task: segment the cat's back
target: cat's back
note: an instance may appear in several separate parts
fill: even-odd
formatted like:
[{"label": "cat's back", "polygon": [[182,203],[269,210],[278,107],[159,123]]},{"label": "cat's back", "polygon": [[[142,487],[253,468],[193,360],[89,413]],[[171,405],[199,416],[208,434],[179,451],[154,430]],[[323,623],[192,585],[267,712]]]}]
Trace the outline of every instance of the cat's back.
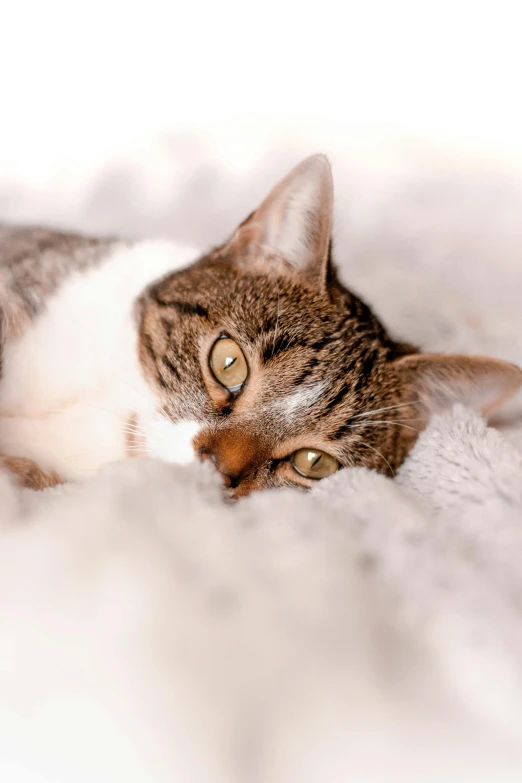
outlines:
[{"label": "cat's back", "polygon": [[194,260],[199,253],[195,248],[170,241],[154,240],[131,241],[112,237],[100,237],[34,226],[11,226],[0,224],[0,310],[4,327],[3,344],[10,335],[18,337],[32,323],[55,306],[65,290],[70,298],[70,289],[76,285],[78,297],[83,298],[82,286],[85,281],[85,292],[95,287],[102,298],[116,278],[122,283],[122,296],[127,289],[132,296],[155,279]]},{"label": "cat's back", "polygon": [[4,323],[7,318],[7,329],[18,335],[22,326],[42,312],[50,298],[70,275],[87,270],[97,265],[107,254],[114,243],[113,239],[90,237],[74,233],[29,226],[8,226],[0,224],[0,306],[4,312]]},{"label": "cat's back", "polygon": [[109,238],[98,238],[71,232],[50,229],[38,226],[24,226],[0,224],[0,267],[11,267],[15,268],[21,263],[29,264],[34,268],[40,266],[40,261],[45,255],[48,261],[55,262],[59,259],[68,258],[73,265],[75,261],[80,265],[88,262],[90,256],[91,260],[95,260],[95,255],[92,251],[107,245],[114,240]]},{"label": "cat's back", "polygon": [[[30,458],[67,476],[78,477],[75,461],[86,471],[121,457],[121,424],[135,407],[129,400],[131,390],[140,399],[147,395],[137,354],[137,332],[135,302],[145,288],[156,279],[193,261],[199,255],[195,248],[161,240],[132,242],[90,237],[44,229],[0,226],[0,324],[2,332],[0,346],[0,452]],[[120,421],[117,431],[110,425]]]}]

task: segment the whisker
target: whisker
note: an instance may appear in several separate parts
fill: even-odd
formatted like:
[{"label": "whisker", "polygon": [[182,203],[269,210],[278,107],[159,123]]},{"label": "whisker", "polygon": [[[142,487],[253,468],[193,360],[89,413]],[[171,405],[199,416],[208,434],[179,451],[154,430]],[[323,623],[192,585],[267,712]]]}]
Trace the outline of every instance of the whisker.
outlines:
[{"label": "whisker", "polygon": [[385,461],[389,468],[393,476],[395,476],[395,473],[393,469],[388,461],[381,452],[376,449],[363,441],[359,440],[358,439],[358,444],[368,448],[375,452],[376,453]]},{"label": "whisker", "polygon": [[295,330],[289,332],[288,336],[286,341],[282,347],[281,352],[283,352],[289,349],[289,345],[290,346],[292,341],[295,337]]},{"label": "whisker", "polygon": [[394,405],[389,406],[374,410],[364,412],[356,415],[352,418],[357,418],[364,417],[390,410],[413,405],[417,405],[421,404],[421,401],[412,401],[408,402],[405,402]]},{"label": "whisker", "polygon": [[122,411],[112,410],[104,407],[81,402],[74,402],[74,406],[70,406],[55,408],[48,408],[41,412],[47,414],[58,414],[67,412],[69,409],[69,407],[76,407],[80,406],[112,414],[118,417],[123,417],[124,415]]},{"label": "whisker", "polygon": [[[124,419],[127,414],[123,412],[125,411],[110,409],[105,407],[77,401],[79,402],[74,402],[74,407],[80,406],[109,413],[121,418]],[[67,412],[70,406],[65,406],[67,407],[49,408],[45,409],[44,413],[60,413]],[[132,422],[128,422],[129,424],[133,424]]]},{"label": "whisker", "polygon": [[274,334],[271,357],[272,358],[274,354],[276,343],[277,331],[279,322],[280,312],[280,294],[279,285],[276,279],[277,291],[277,297],[278,295],[277,304],[277,312]]},{"label": "whisker", "polygon": [[144,439],[143,441],[135,442],[127,442],[125,445],[125,449],[128,450],[131,448],[138,448],[142,450],[148,449],[149,447],[146,441]]},{"label": "whisker", "polygon": [[[146,430],[139,424],[132,420],[126,419],[121,411],[117,411],[86,403],[75,403],[75,405],[80,405],[95,410],[110,413],[121,419],[122,419],[119,429],[119,431],[126,434],[140,436],[146,438],[147,434]],[[67,408],[51,408],[46,409],[45,413],[62,413],[67,411]]]},{"label": "whisker", "polygon": [[398,420],[371,420],[373,421],[357,423],[352,425],[346,425],[350,428],[358,429],[358,428],[367,426],[390,425],[398,426],[403,427],[409,429],[418,433],[419,431],[418,429],[409,425],[402,423]]},{"label": "whisker", "polygon": [[128,425],[123,425],[120,429],[120,431],[130,433],[128,434],[133,434],[146,435],[146,431],[143,428],[139,427],[134,427],[127,424]]},{"label": "whisker", "polygon": [[145,400],[147,400],[148,401],[146,396],[132,385],[128,382],[124,380],[125,381],[121,381],[127,386],[133,391]]}]

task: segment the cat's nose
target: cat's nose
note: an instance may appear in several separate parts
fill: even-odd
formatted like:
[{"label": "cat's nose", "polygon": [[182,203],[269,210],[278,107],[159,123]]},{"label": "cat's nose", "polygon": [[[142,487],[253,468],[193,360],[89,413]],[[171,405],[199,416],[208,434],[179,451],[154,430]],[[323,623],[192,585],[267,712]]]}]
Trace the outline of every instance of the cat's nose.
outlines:
[{"label": "cat's nose", "polygon": [[222,431],[214,434],[199,445],[198,453],[202,460],[211,460],[223,477],[225,485],[229,488],[236,488],[246,476],[251,476],[259,464],[265,457],[265,449],[261,439],[253,434],[238,429]]},{"label": "cat's nose", "polygon": [[204,447],[200,447],[198,451],[199,456],[202,461],[206,460],[210,460],[222,475],[226,487],[231,488],[236,488],[241,478],[239,475],[233,476],[223,472],[223,470],[218,461],[216,454]]}]

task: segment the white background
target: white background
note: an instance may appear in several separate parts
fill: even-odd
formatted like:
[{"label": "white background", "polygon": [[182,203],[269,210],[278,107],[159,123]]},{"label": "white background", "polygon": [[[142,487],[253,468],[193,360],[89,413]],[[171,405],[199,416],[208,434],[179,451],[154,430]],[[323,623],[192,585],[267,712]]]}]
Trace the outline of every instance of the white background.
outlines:
[{"label": "white background", "polygon": [[[129,154],[164,131],[184,130],[227,140],[222,125],[247,127],[245,145],[250,148],[274,126],[300,138],[318,128],[325,138],[333,132],[359,138],[419,138],[518,155],[522,147],[521,75],[521,7],[519,2],[424,1],[290,2],[282,0],[205,2],[168,1],[36,2],[2,2],[0,33],[0,184],[26,182],[28,187],[56,181],[67,170],[72,177],[97,168],[108,158]],[[235,140],[236,165],[240,165],[241,145]]]}]

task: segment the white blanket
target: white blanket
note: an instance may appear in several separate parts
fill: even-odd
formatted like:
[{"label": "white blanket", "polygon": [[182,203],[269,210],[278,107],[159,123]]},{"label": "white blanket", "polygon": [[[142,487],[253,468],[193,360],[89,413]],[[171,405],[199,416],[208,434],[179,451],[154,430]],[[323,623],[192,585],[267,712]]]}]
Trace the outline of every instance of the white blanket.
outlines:
[{"label": "white blanket", "polygon": [[[0,779],[22,783],[104,781],[200,783],[296,783],[362,781],[520,781],[522,774],[522,431],[519,400],[514,401],[493,429],[464,407],[434,419],[393,481],[361,469],[344,471],[321,483],[311,495],[292,491],[259,493],[233,506],[224,504],[216,476],[206,466],[175,467],[144,461],[113,465],[90,482],[37,494],[17,491],[0,476]],[[522,187],[511,166],[438,153],[419,158],[418,149],[395,147],[364,157],[325,137],[320,146],[332,155],[338,192],[336,239],[344,280],[366,297],[397,335],[433,350],[486,353],[522,363]],[[3,217],[49,221],[91,229],[167,233],[202,243],[217,242],[252,208],[269,184],[311,146],[260,156],[233,170],[234,150],[216,153],[178,141],[160,152],[181,183],[174,189],[152,153],[133,169],[129,160],[93,186],[86,175],[45,197],[22,188]]]}]

